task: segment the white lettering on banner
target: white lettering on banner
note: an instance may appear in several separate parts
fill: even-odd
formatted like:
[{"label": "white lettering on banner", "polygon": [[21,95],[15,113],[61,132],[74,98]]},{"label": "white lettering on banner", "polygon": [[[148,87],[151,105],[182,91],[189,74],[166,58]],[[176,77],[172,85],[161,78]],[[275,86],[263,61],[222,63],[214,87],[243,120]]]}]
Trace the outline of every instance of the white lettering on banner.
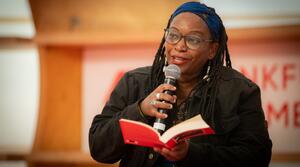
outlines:
[{"label": "white lettering on banner", "polygon": [[273,151],[282,152],[300,152],[300,96],[300,56],[259,56],[259,62],[252,57],[249,56],[239,57],[234,64],[236,64],[235,68],[259,85],[261,89],[262,99],[262,103],[267,121],[270,134],[274,144]]},{"label": "white lettering on banner", "polygon": [[[279,89],[286,90],[290,82],[294,82],[298,81],[300,84],[300,73],[299,75],[295,74],[300,71],[299,65],[294,63],[290,63],[288,64],[280,64],[282,65],[276,64],[272,64],[271,66],[263,65],[259,68],[257,65],[253,65],[250,70],[246,69],[243,65],[239,67],[239,71],[246,75],[249,78],[253,81],[259,84],[263,90],[267,89],[271,89],[275,91]],[[275,75],[280,75],[279,81],[274,79]],[[260,81],[258,81],[258,73],[261,73],[261,77],[262,77]]]}]

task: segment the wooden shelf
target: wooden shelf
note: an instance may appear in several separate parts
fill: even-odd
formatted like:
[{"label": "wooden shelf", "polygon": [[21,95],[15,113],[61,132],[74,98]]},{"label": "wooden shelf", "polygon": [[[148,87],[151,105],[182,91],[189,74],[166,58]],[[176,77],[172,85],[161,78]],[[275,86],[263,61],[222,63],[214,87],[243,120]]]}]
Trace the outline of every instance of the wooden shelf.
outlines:
[{"label": "wooden shelf", "polygon": [[92,159],[90,155],[86,153],[84,153],[77,151],[70,151],[62,152],[55,151],[51,152],[36,152],[27,157],[27,162],[30,164],[35,164],[32,166],[44,166],[42,165],[51,166],[89,166],[108,167],[117,167],[118,163],[113,164],[109,164],[99,163]]},{"label": "wooden shelf", "polygon": [[298,162],[299,164],[300,160],[300,153],[274,153],[276,154],[272,154],[272,160],[270,161],[275,162],[288,162],[286,163]]},{"label": "wooden shelf", "polygon": [[[143,32],[138,32],[124,31],[120,33],[94,32],[40,32],[35,36],[34,41],[40,45],[60,45],[85,46],[98,45],[125,44],[136,44],[159,43],[163,35],[163,29],[155,32],[154,31],[145,33]],[[275,40],[286,40],[284,39],[293,40],[300,40],[300,25],[295,25],[293,26],[287,26],[267,27],[255,28],[233,29],[228,29],[227,33],[229,37],[229,42],[241,41],[250,42],[248,41]]]}]

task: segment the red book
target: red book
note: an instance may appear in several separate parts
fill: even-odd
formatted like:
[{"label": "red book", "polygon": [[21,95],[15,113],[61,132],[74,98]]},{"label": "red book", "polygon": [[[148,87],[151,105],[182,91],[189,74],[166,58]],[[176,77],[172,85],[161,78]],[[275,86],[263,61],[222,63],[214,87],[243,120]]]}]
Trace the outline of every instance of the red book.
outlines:
[{"label": "red book", "polygon": [[200,114],[195,116],[176,125],[170,128],[161,135],[151,126],[141,122],[125,119],[119,119],[121,129],[123,136],[124,141],[126,144],[130,144],[148,147],[165,147],[170,149],[174,147],[176,144],[182,140],[188,139],[197,136],[213,134],[216,133],[210,127],[202,118]]}]

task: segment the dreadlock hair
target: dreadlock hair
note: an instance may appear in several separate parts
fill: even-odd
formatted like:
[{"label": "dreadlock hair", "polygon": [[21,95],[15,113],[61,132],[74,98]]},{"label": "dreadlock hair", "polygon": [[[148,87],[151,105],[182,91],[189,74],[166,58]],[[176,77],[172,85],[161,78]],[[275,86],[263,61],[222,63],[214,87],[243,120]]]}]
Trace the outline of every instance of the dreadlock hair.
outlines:
[{"label": "dreadlock hair", "polygon": [[[163,36],[160,44],[154,59],[151,70],[150,85],[150,92],[154,90],[157,86],[163,83],[165,77],[164,75],[163,68],[165,64],[166,58],[165,53],[165,49],[164,45],[165,41],[165,33]],[[170,26],[171,20],[170,18],[167,25],[167,29]]]},{"label": "dreadlock hair", "polygon": [[[221,67],[225,65],[226,67],[231,68],[231,63],[230,56],[228,50],[227,43],[228,37],[224,26],[220,18],[221,24],[221,32],[220,39],[216,39],[213,35],[213,41],[218,42],[219,46],[215,56],[211,61],[210,68],[211,68],[209,76],[209,81],[201,78],[198,79],[200,80],[197,85],[194,89],[196,91],[200,91],[203,95],[201,102],[201,115],[209,117],[213,119],[213,114],[210,114],[214,111],[217,92],[217,87],[220,76],[220,71]],[[164,78],[163,68],[165,64],[166,59],[164,43],[165,43],[165,34],[162,39],[156,54],[152,65],[150,83],[150,88],[149,92],[153,91],[155,88],[164,82]],[[208,61],[201,71],[198,72],[203,75],[203,71],[206,71],[208,67]],[[205,22],[206,14],[201,14],[200,16]],[[166,27],[169,28],[171,21],[172,23],[172,18],[170,18]],[[190,116],[200,113],[189,113]],[[200,77],[204,77],[201,74]],[[192,111],[187,111],[190,112]]]}]

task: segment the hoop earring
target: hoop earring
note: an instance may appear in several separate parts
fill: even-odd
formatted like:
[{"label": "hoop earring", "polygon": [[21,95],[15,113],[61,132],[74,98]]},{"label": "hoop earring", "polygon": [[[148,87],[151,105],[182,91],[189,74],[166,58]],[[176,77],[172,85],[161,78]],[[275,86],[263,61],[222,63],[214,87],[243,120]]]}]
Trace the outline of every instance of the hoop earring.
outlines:
[{"label": "hoop earring", "polygon": [[210,74],[211,64],[211,60],[209,60],[208,63],[206,74],[206,75],[202,78],[208,82],[210,81],[209,72]]}]

